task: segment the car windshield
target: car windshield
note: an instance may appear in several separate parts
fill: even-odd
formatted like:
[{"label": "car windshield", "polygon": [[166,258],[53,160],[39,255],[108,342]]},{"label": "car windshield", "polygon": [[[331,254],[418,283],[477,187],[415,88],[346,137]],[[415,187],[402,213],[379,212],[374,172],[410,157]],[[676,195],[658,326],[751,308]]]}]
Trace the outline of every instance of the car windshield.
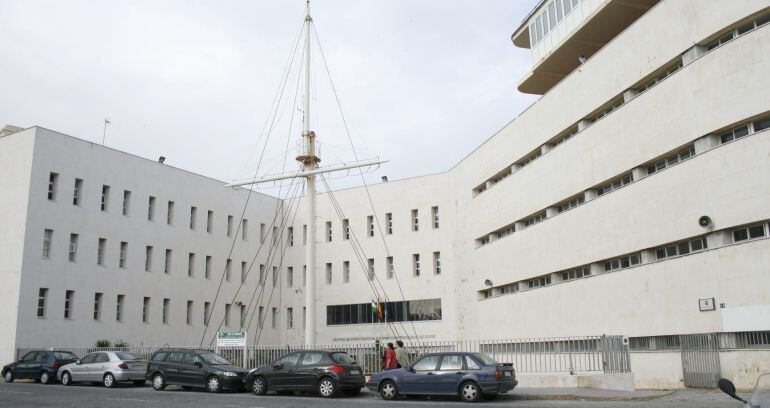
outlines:
[{"label": "car windshield", "polygon": [[228,360],[221,356],[215,353],[208,352],[206,353],[200,353],[199,355],[201,359],[208,364],[213,365],[229,365],[231,364]]},{"label": "car windshield", "polygon": [[55,359],[60,360],[76,359],[79,358],[75,355],[69,352],[54,352],[54,355]]},{"label": "car windshield", "polygon": [[119,352],[114,354],[121,360],[136,360],[140,359],[136,355],[132,353]]},{"label": "car windshield", "polygon": [[355,360],[348,355],[347,353],[343,352],[336,352],[330,354],[331,358],[337,363],[344,364],[351,364],[355,363]]},{"label": "car windshield", "polygon": [[475,353],[474,356],[478,359],[485,365],[497,365],[498,363],[496,360],[483,353]]}]

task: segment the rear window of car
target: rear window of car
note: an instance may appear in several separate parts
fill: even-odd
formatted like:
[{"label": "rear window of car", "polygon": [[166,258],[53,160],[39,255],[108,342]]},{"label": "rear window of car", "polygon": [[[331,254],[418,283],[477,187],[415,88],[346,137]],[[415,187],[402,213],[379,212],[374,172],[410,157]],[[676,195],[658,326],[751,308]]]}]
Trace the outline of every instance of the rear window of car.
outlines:
[{"label": "rear window of car", "polygon": [[132,353],[118,352],[114,354],[121,360],[138,360],[139,358],[138,356]]},{"label": "rear window of car", "polygon": [[336,353],[331,353],[330,355],[333,361],[340,364],[350,364],[355,363],[355,360],[345,352],[334,352]]},{"label": "rear window of car", "polygon": [[496,360],[483,353],[474,353],[476,354],[472,354],[485,365],[497,365],[498,363]]},{"label": "rear window of car", "polygon": [[152,357],[152,361],[164,361],[168,353],[164,352],[157,352],[159,353],[155,353]]},{"label": "rear window of car", "polygon": [[72,353],[68,352],[54,352],[54,358],[58,360],[77,359],[78,357]]}]

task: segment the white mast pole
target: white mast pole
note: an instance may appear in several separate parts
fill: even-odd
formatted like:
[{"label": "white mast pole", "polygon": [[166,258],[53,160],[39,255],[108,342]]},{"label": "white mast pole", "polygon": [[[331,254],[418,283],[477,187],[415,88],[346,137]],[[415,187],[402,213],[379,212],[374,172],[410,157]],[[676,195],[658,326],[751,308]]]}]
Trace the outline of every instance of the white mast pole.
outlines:
[{"label": "white mast pole", "polygon": [[[315,193],[315,174],[306,175],[307,183],[307,191],[306,195],[308,212],[308,226],[306,248],[306,286],[305,299],[306,311],[305,344],[311,345],[316,343],[315,332],[315,288],[316,242],[316,225],[315,218],[316,214]],[[305,144],[305,152],[301,155],[305,171],[316,168],[318,160],[315,150],[315,134],[310,131],[310,103],[311,99],[310,90],[311,38],[311,29],[312,19],[310,15],[310,1],[307,0],[305,22],[306,26],[305,53],[303,137]]]}]

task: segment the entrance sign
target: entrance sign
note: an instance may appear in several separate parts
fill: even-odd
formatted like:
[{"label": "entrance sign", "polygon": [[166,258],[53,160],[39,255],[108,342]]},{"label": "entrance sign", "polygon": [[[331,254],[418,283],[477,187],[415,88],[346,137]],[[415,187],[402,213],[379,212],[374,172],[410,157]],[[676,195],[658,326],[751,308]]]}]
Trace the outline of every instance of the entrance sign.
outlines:
[{"label": "entrance sign", "polygon": [[246,346],[246,332],[217,332],[217,347]]}]

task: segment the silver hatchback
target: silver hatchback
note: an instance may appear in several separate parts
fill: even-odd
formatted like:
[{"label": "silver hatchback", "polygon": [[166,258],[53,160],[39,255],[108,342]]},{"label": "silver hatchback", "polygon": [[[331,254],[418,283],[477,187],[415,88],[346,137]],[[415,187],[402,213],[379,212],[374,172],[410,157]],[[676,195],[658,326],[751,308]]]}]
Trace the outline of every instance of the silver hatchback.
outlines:
[{"label": "silver hatchback", "polygon": [[59,368],[57,376],[61,384],[68,385],[77,382],[102,382],[105,387],[112,388],[119,382],[131,382],[135,385],[144,385],[147,363],[132,353],[116,351],[101,351],[91,353],[74,363],[68,364]]}]

